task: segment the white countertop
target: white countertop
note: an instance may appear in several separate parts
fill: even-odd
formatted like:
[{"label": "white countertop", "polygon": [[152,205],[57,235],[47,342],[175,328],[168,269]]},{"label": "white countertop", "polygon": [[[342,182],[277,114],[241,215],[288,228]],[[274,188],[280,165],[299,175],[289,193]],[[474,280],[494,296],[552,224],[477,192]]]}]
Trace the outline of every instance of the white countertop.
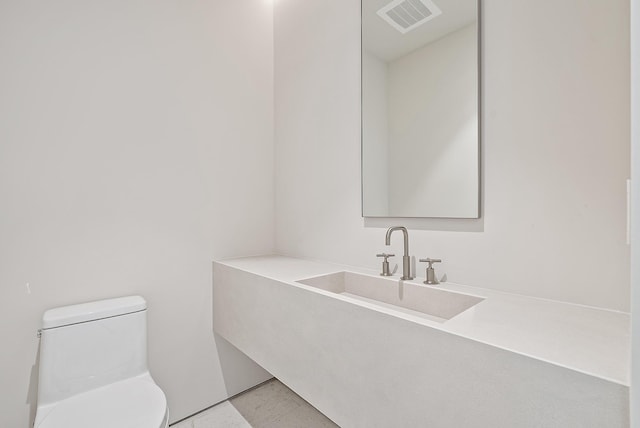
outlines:
[{"label": "white countertop", "polygon": [[[630,315],[626,313],[512,294],[448,282],[433,286],[445,290],[475,295],[486,299],[471,308],[443,323],[433,321],[329,292],[294,282],[303,279],[335,272],[348,271],[378,276],[378,272],[368,269],[280,256],[258,256],[217,261],[222,264],[318,293],[328,295],[437,329],[541,360],[627,386],[630,381]],[[417,278],[410,282],[422,285],[422,278]]]}]

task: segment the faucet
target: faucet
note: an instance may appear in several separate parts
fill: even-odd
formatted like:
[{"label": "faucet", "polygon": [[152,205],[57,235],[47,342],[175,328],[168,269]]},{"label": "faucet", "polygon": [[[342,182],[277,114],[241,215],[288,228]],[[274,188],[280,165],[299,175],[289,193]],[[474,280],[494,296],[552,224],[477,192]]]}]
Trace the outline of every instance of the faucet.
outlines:
[{"label": "faucet", "polygon": [[389,246],[392,232],[399,230],[403,231],[404,241],[403,269],[403,275],[400,280],[411,280],[415,278],[411,276],[411,271],[409,251],[408,246],[408,232],[406,228],[402,226],[396,226],[388,229],[386,233],[385,241],[385,245]]}]

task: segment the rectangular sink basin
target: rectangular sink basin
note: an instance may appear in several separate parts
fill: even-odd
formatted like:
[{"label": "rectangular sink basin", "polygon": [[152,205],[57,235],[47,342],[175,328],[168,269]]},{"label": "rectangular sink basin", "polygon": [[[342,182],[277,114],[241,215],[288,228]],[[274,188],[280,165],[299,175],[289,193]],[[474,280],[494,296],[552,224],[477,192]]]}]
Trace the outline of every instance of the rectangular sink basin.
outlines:
[{"label": "rectangular sink basin", "polygon": [[345,271],[300,280],[296,282],[384,307],[419,316],[438,322],[443,322],[450,319],[484,300],[480,297],[442,290],[396,279],[371,276]]}]

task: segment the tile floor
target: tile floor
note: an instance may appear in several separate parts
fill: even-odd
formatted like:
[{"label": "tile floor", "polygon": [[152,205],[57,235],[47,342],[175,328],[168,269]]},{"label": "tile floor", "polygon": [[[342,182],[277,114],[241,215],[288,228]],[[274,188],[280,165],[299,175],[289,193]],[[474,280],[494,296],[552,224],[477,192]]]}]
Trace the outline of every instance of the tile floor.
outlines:
[{"label": "tile floor", "polygon": [[252,389],[171,426],[171,428],[334,428],[338,426],[276,379],[272,379]]}]

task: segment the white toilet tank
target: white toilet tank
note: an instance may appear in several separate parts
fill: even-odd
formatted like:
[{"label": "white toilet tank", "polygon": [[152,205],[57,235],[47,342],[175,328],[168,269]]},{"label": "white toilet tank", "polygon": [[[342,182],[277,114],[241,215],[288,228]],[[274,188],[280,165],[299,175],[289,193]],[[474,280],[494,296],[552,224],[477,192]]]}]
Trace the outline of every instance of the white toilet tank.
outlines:
[{"label": "white toilet tank", "polygon": [[146,323],[146,302],[141,296],[131,296],[57,308],[46,311],[43,317],[43,327],[41,331],[38,400],[38,406],[45,406],[50,403],[58,402],[72,396],[148,372],[147,362]]}]

